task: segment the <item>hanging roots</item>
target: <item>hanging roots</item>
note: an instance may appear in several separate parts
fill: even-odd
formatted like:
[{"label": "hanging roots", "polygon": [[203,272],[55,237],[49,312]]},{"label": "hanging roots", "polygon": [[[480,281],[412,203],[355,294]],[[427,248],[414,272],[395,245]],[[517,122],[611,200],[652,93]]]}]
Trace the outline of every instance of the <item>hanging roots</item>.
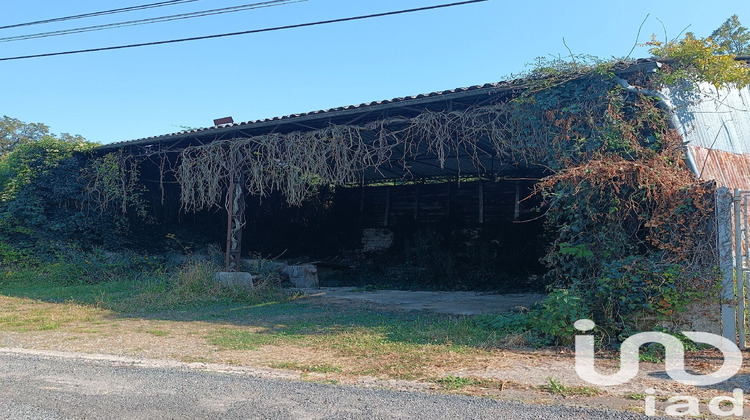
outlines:
[{"label": "hanging roots", "polygon": [[[280,191],[290,204],[298,205],[320,185],[347,185],[364,181],[364,173],[395,165],[408,173],[411,161],[418,158],[433,157],[442,169],[449,159],[454,159],[459,171],[472,170],[479,172],[485,170],[483,163],[496,158],[502,163],[525,164],[564,161],[563,141],[570,137],[570,127],[560,127],[555,120],[546,119],[542,111],[521,103],[510,102],[452,112],[426,111],[411,119],[395,118],[380,120],[363,126],[341,125],[313,131],[272,134],[214,142],[182,151],[176,175],[182,189],[181,202],[184,210],[193,211],[219,206],[231,180],[244,173],[246,191],[252,195],[264,196],[273,191]],[[590,114],[602,114],[607,108],[591,104],[586,108]],[[471,168],[461,168],[461,162],[471,162]],[[480,140],[491,146],[490,150],[479,145]],[[596,129],[592,126],[587,126],[588,133]],[[580,119],[573,122],[580,124],[584,121]]]}]

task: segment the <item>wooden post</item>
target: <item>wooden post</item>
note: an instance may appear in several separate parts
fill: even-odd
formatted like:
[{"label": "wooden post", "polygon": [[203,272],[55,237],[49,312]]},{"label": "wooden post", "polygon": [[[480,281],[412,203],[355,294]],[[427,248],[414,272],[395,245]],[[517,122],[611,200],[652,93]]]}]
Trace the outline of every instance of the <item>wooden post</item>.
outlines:
[{"label": "wooden post", "polygon": [[717,245],[720,271],[722,276],[721,293],[720,297],[721,301],[722,331],[723,336],[733,342],[736,342],[736,305],[734,285],[734,267],[732,247],[732,221],[731,217],[732,203],[732,197],[728,188],[722,187],[716,191],[716,207]]},{"label": "wooden post", "polygon": [[227,225],[227,240],[225,258],[225,272],[235,272],[239,270],[241,263],[241,254],[242,232],[244,219],[245,203],[243,185],[243,176],[239,175],[236,179],[232,179],[227,194],[227,212],[228,216]]},{"label": "wooden post", "polygon": [[518,220],[520,216],[520,181],[515,181],[515,199],[514,216],[514,220]]}]

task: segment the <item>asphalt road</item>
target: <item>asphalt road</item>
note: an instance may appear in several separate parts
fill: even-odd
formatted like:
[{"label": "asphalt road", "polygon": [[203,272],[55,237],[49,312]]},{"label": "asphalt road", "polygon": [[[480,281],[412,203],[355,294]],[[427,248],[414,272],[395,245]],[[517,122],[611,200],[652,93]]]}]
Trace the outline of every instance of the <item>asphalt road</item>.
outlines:
[{"label": "asphalt road", "polygon": [[478,398],[331,385],[265,377],[250,374],[209,372],[181,366],[156,364],[147,367],[110,360],[104,360],[2,351],[0,355],[0,418],[7,419],[352,419],[574,419],[638,419],[646,417],[632,413],[579,409],[556,406],[535,406]]}]

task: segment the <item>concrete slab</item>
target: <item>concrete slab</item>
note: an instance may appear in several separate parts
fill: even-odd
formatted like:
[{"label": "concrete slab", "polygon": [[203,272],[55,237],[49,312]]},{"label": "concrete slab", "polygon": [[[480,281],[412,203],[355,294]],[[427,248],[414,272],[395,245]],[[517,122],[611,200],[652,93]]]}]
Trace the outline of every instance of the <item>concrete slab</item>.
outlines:
[{"label": "concrete slab", "polygon": [[389,309],[410,310],[422,310],[448,314],[463,315],[492,314],[511,311],[519,307],[530,307],[544,298],[545,294],[533,293],[497,294],[483,294],[475,292],[408,291],[389,290],[361,291],[352,287],[322,287],[318,289],[308,289],[304,292],[314,299],[370,303]]}]

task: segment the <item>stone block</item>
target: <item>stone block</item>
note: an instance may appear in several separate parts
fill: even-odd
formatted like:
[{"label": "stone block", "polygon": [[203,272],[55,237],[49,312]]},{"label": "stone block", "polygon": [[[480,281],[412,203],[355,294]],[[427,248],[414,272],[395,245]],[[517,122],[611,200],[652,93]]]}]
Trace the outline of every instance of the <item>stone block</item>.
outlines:
[{"label": "stone block", "polygon": [[287,266],[281,269],[281,272],[287,275],[291,283],[298,288],[318,288],[319,286],[318,271],[316,266],[312,264],[305,264],[303,265],[295,265]]},{"label": "stone block", "polygon": [[253,288],[253,283],[254,277],[252,274],[244,272],[219,272],[215,274],[214,279],[216,281],[221,285],[227,287],[238,287],[243,288],[249,290]]}]

